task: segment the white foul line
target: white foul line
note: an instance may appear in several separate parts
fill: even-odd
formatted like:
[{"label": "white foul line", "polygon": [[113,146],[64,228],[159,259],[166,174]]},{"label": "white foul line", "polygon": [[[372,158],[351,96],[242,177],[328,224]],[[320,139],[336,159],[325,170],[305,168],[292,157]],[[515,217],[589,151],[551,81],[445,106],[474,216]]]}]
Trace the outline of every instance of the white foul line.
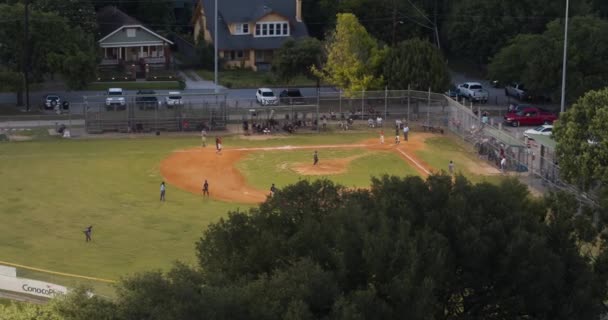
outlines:
[{"label": "white foul line", "polygon": [[418,162],[408,155],[403,151],[399,149],[395,149],[399,152],[412,162],[419,168],[427,174],[429,175],[432,173],[429,171],[425,168]]}]

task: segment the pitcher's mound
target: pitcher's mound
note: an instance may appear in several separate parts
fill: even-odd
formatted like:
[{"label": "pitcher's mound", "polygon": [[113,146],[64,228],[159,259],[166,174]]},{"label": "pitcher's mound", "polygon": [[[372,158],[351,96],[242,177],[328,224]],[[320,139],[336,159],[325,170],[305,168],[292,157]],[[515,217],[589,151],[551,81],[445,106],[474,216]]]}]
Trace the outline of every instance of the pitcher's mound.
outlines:
[{"label": "pitcher's mound", "polygon": [[297,163],[291,168],[298,173],[302,175],[332,175],[344,173],[347,171],[347,166],[351,159],[343,159],[341,160],[325,160],[313,166],[311,163]]}]

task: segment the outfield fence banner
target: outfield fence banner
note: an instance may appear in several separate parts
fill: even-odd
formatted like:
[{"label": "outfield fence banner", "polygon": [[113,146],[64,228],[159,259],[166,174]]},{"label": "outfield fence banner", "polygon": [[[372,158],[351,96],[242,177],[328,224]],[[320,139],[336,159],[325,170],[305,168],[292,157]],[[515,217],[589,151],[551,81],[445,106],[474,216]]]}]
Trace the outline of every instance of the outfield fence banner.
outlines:
[{"label": "outfield fence banner", "polygon": [[29,279],[10,276],[0,275],[0,290],[2,290],[24,294],[25,294],[48,298],[52,298],[57,295],[62,295],[67,294],[68,290],[66,287],[51,283]]}]

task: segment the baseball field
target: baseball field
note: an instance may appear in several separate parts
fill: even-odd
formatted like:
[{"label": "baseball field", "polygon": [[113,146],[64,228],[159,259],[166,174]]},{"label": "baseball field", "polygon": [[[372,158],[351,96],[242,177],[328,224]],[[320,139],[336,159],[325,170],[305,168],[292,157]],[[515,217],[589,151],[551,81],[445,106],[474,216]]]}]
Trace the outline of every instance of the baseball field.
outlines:
[{"label": "baseball field", "polygon": [[[501,179],[498,171],[482,162],[471,152],[450,136],[413,132],[408,141],[395,145],[392,135],[387,136],[385,144],[380,144],[376,131],[361,130],[356,132],[282,136],[228,136],[223,139],[224,150],[217,154],[211,134],[204,149],[198,136],[150,137],[77,140],[53,140],[0,143],[0,180],[3,186],[0,209],[0,261],[60,272],[113,280],[138,271],[166,269],[176,260],[195,263],[194,244],[208,224],[218,220],[231,210],[245,210],[267,198],[272,182],[279,188],[302,179],[326,178],[351,188],[367,188],[372,176],[391,175],[427,175],[433,171],[447,170],[449,161],[455,161],[455,172],[460,172],[475,182],[484,181],[496,182]],[[159,186],[162,180],[167,183],[166,202],[159,202]],[[85,242],[83,229],[93,225],[92,242]],[[209,183],[210,197],[202,197],[201,187],[205,178]],[[313,167],[313,154],[316,149],[319,155],[319,164]]]}]

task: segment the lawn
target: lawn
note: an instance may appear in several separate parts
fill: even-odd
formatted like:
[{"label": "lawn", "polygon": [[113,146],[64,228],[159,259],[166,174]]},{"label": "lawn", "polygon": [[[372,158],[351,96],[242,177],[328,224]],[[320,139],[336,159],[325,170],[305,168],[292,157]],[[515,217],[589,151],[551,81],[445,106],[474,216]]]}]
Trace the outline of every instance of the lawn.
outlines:
[{"label": "lawn", "polygon": [[416,152],[417,156],[436,169],[447,171],[449,160],[453,161],[455,165],[454,168],[457,173],[461,173],[474,183],[483,182],[498,183],[503,180],[503,176],[497,175],[481,175],[474,170],[482,160],[478,159],[474,153],[463,146],[450,137],[440,136],[426,140],[426,144],[427,148]]},{"label": "lawn", "polygon": [[[295,166],[303,163],[310,165],[312,160],[312,150],[257,152],[251,153],[238,163],[237,167],[245,177],[249,184],[260,189],[267,189],[270,183],[275,183],[278,188],[297,182],[302,179],[326,178],[348,187],[369,187],[371,176],[379,177],[385,174],[398,176],[417,175],[417,172],[395,153],[388,151],[369,151],[361,149],[345,149],[340,150],[321,150],[319,154],[322,162],[335,159],[354,158],[346,167],[347,172],[323,176],[304,176],[295,171]],[[268,172],[273,174],[270,182]]]},{"label": "lawn", "polygon": [[178,81],[157,81],[139,82],[131,81],[129,82],[94,82],[87,86],[86,90],[93,91],[105,91],[109,88],[113,88],[118,87],[127,90],[178,90],[183,88]]},{"label": "lawn", "polygon": [[[0,143],[0,178],[5,186],[0,203],[0,260],[55,271],[114,280],[135,272],[160,269],[166,271],[176,259],[190,264],[196,264],[194,244],[207,226],[225,216],[229,210],[248,209],[249,205],[206,200],[168,185],[166,204],[158,201],[159,185],[162,178],[159,173],[159,162],[173,151],[199,146],[199,137],[160,137],[150,136],[146,138],[121,139],[66,140],[49,138],[38,141],[14,143]],[[369,186],[369,176],[387,174],[405,175],[417,173],[395,153],[357,149],[320,150],[321,161],[360,155],[349,164],[350,174],[331,175],[331,179],[347,186]],[[251,184],[264,189],[268,188],[268,172],[272,172],[273,180],[279,187],[297,181],[298,176],[289,169],[294,162],[311,162],[311,150],[300,151],[253,153],[238,165]],[[279,137],[268,140],[252,140],[240,137],[226,137],[223,142],[226,148],[293,145],[349,144],[376,137],[375,131],[362,131],[334,134],[305,134]],[[454,159],[457,165],[472,160],[465,150],[444,138],[431,139],[430,150],[419,153],[424,160],[438,168],[446,167],[448,159]],[[103,295],[112,295],[108,285],[19,269],[19,275],[71,286],[77,283],[93,284]],[[85,243],[82,229],[93,224],[93,242]],[[286,163],[286,170],[276,170],[281,163]]]},{"label": "lawn", "polygon": [[[255,88],[269,86],[292,86],[296,87],[309,86],[317,86],[316,80],[311,79],[301,75],[293,79],[289,82],[280,81],[270,72],[257,72],[250,70],[226,70],[218,72],[218,80],[221,85],[230,88]],[[213,71],[200,69],[195,72],[202,78],[208,80],[214,80],[214,75]]]}]

